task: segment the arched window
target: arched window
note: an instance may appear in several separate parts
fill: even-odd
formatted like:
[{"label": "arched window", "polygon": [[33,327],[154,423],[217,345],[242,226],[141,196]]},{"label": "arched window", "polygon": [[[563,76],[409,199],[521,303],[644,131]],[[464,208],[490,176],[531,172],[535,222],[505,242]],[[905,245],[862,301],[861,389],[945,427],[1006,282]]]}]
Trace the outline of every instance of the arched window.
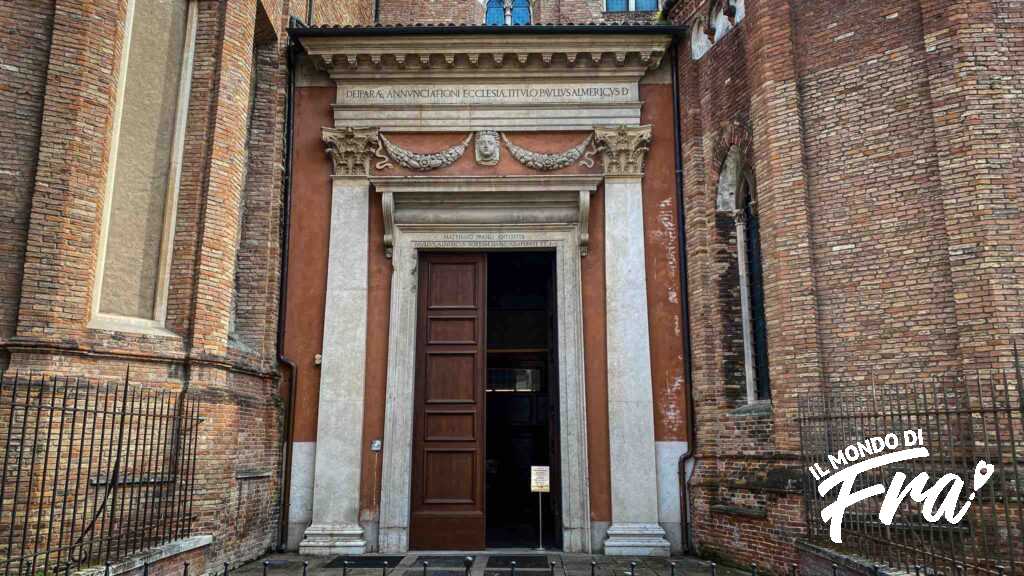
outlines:
[{"label": "arched window", "polygon": [[756,189],[752,175],[747,172],[741,175],[736,198],[737,208],[735,212],[737,241],[737,256],[739,260],[743,323],[744,359],[748,401],[770,400],[770,386],[767,329],[765,311],[763,262],[761,249],[760,224],[757,208]]},{"label": "arched window", "polygon": [[659,0],[606,0],[605,7],[605,11],[610,12],[645,11],[658,11]]},{"label": "arched window", "polygon": [[761,253],[760,224],[757,206],[756,184],[752,173],[746,168],[740,151],[734,146],[728,153],[721,169],[718,184],[716,208],[720,212],[731,213],[735,220],[736,240],[736,253],[739,279],[744,368],[747,397],[749,403],[770,399],[768,341],[765,311],[763,258]]},{"label": "arched window", "polygon": [[486,7],[485,22],[488,25],[505,25],[504,0],[488,0]]},{"label": "arched window", "polygon": [[490,25],[526,25],[530,24],[532,20],[529,0],[488,0],[486,5],[485,18],[485,24]]}]

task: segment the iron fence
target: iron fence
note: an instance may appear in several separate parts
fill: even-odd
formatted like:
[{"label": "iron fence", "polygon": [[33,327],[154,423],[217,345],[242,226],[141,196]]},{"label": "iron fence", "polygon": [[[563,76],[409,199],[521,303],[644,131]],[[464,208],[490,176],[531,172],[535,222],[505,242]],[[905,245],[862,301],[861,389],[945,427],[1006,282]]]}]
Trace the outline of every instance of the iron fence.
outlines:
[{"label": "iron fence", "polygon": [[[1024,404],[1019,370],[958,373],[924,379],[910,385],[882,385],[872,382],[829,390],[826,395],[801,399],[799,417],[805,483],[804,492],[810,540],[909,573],[962,575],[971,574],[1024,576]],[[902,473],[904,491],[920,473],[929,474],[925,489],[938,486],[933,504],[925,506],[908,492],[889,523],[882,523],[879,509],[885,495],[867,499],[848,508],[842,523],[842,545],[832,542],[821,514],[825,506],[835,501],[838,487],[822,498],[811,467],[818,463],[817,474],[833,474],[844,468],[843,457],[851,464],[871,454],[870,438],[899,434],[899,449],[906,449],[907,430],[919,433],[929,455],[862,472],[853,485],[853,492],[879,483],[888,491],[897,473]],[[970,508],[958,523],[934,515],[948,498],[953,498],[959,486],[954,478],[940,479],[949,473],[959,476],[964,483],[954,510],[970,501]],[[994,467],[986,483],[976,492],[975,476],[981,460]],[[875,454],[893,451],[891,444]],[[849,446],[857,446],[846,454],[841,453]],[[835,457],[835,467],[827,455]]]},{"label": "iron fence", "polygon": [[198,404],[185,393],[149,388],[125,382],[110,384],[52,375],[31,374],[6,377],[0,380],[0,558],[4,574],[50,574],[123,558],[135,552],[190,535],[199,418]]}]

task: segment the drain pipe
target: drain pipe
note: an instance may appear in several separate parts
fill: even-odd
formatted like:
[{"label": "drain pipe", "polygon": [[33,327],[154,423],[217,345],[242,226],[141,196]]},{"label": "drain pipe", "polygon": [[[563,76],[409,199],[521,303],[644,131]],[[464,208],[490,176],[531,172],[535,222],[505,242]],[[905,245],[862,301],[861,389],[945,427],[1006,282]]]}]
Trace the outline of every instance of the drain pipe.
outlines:
[{"label": "drain pipe", "polygon": [[[284,448],[284,458],[281,474],[281,493],[278,544],[278,551],[284,551],[287,547],[288,531],[288,522],[293,452],[292,431],[294,419],[297,365],[283,353],[283,348],[287,307],[291,209],[292,197],[294,104],[294,80],[295,58],[298,47],[289,35],[288,46],[286,51],[287,67],[287,94],[285,128],[284,193],[280,233],[281,254],[280,259],[280,283],[277,326],[276,349],[278,362],[288,367],[288,389],[283,436]],[[300,26],[301,22],[293,16],[288,24],[290,28]]]},{"label": "drain pipe", "polygon": [[689,516],[689,497],[686,470],[688,463],[695,458],[697,443],[696,422],[693,393],[692,348],[690,333],[690,321],[688,291],[688,266],[684,193],[684,179],[682,153],[682,128],[680,104],[679,79],[678,41],[681,36],[673,37],[671,49],[671,79],[673,106],[675,178],[676,189],[677,227],[679,234],[680,256],[680,297],[683,330],[684,388],[687,404],[688,436],[687,448],[679,460],[681,527],[684,549],[685,553],[692,553],[694,548],[691,535]]}]

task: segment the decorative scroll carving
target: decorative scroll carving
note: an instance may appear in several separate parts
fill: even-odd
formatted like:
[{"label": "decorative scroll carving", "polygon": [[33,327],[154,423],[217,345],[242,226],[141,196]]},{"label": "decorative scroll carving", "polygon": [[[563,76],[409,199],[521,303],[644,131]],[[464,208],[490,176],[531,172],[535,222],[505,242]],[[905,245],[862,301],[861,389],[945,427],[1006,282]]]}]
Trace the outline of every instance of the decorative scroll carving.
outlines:
[{"label": "decorative scroll carving", "polygon": [[322,131],[322,139],[325,144],[327,153],[331,158],[333,166],[333,174],[337,176],[366,176],[369,172],[368,154],[375,151],[378,146],[378,128],[354,128],[350,127],[336,128],[330,128],[324,127]]},{"label": "decorative scroll carving", "polygon": [[579,234],[579,244],[580,254],[584,257],[588,255],[589,247],[589,226],[590,204],[590,191],[582,189],[579,193],[579,222],[578,226]]},{"label": "decorative scroll carving", "polygon": [[595,139],[598,149],[603,153],[605,173],[609,175],[643,175],[645,158],[652,138],[650,125],[633,127],[622,126],[615,128],[595,128]]},{"label": "decorative scroll carving", "polygon": [[587,149],[592,146],[593,136],[589,135],[578,145],[563,152],[549,154],[530,151],[511,142],[503,132],[501,137],[513,157],[522,164],[533,169],[543,171],[557,170],[574,164],[578,161],[588,168],[593,166],[592,156],[597,153],[596,149]]},{"label": "decorative scroll carving", "polygon": [[384,229],[383,244],[386,257],[390,259],[393,255],[394,235],[394,193],[385,191],[382,195],[382,209],[384,225]]},{"label": "decorative scroll carving", "polygon": [[[426,154],[409,151],[389,141],[384,135],[380,133],[379,137],[384,149],[390,157],[403,167],[418,171],[428,171],[449,166],[459,159],[466,151],[473,134],[469,134],[462,142],[440,152]],[[377,169],[382,169],[390,166],[386,159],[375,165]]]}]

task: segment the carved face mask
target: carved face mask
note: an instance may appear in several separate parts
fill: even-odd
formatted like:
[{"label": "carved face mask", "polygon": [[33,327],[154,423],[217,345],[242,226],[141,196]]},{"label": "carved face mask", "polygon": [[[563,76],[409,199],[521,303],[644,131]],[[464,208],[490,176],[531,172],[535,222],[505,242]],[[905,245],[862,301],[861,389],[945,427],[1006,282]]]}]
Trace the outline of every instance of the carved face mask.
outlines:
[{"label": "carved face mask", "polygon": [[475,152],[476,160],[478,164],[490,166],[497,164],[500,158],[500,150],[498,138],[498,132],[487,130],[477,132],[475,140]]}]

